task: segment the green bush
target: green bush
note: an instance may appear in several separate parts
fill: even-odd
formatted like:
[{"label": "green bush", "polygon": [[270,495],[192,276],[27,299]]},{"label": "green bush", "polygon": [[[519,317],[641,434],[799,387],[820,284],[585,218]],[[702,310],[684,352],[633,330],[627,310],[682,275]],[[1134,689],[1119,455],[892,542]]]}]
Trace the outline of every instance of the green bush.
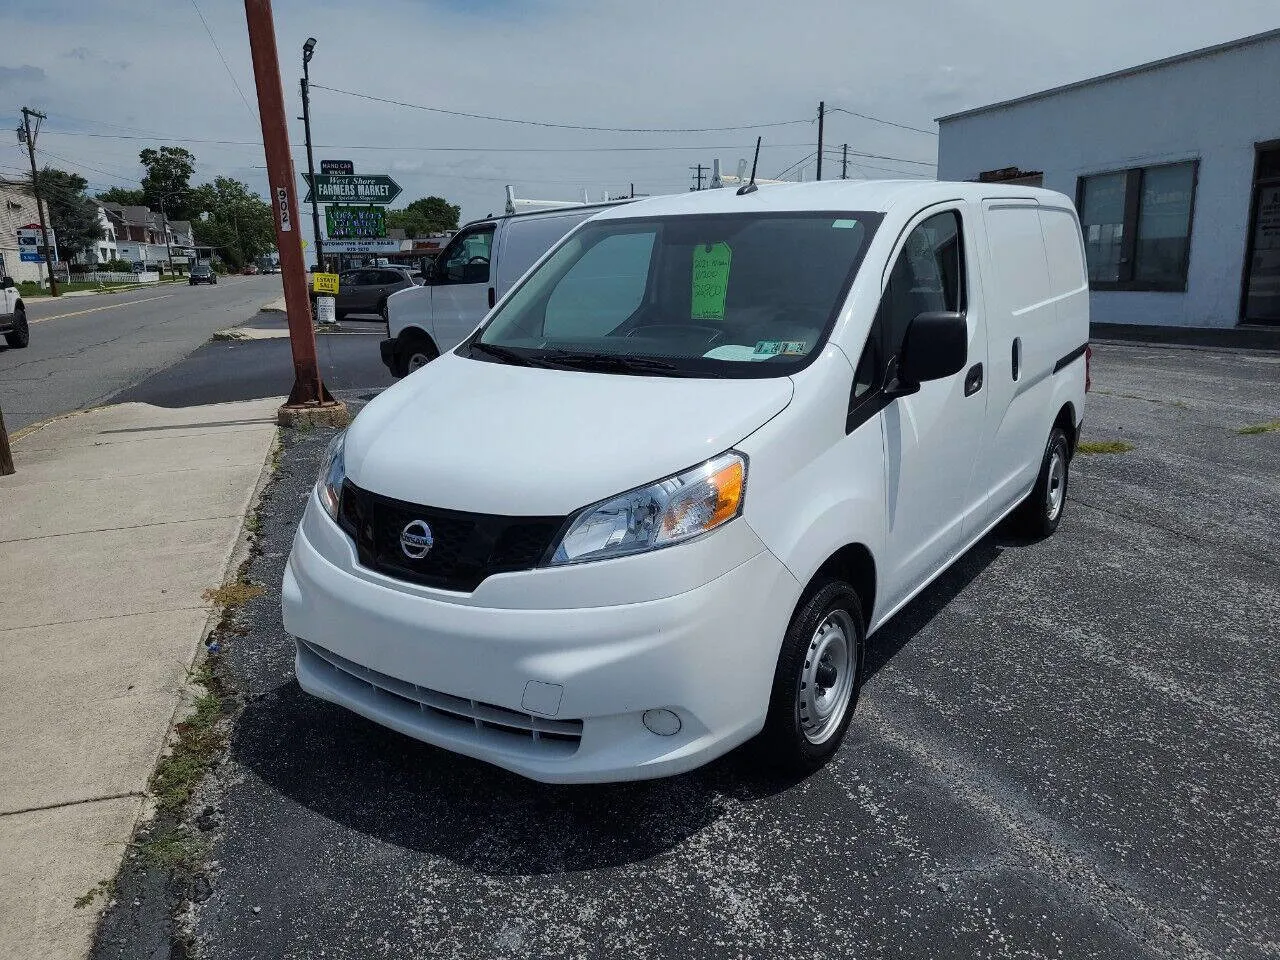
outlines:
[{"label": "green bush", "polygon": [[18,284],[18,288],[20,295],[25,297],[38,296],[45,294],[47,289],[41,284],[33,281],[24,281]]}]

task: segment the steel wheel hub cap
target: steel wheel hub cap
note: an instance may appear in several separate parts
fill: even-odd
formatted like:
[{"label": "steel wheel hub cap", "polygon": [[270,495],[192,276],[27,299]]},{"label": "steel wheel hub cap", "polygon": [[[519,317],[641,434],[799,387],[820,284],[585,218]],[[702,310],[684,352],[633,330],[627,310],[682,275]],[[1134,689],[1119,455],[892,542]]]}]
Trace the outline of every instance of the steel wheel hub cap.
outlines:
[{"label": "steel wheel hub cap", "polygon": [[1061,511],[1065,497],[1066,477],[1066,459],[1060,445],[1052,452],[1049,466],[1046,505],[1047,516],[1051,520],[1056,519]]},{"label": "steel wheel hub cap", "polygon": [[409,359],[409,370],[414,371],[424,366],[429,362],[429,358],[423,353],[418,352],[411,355]]},{"label": "steel wheel hub cap", "polygon": [[855,629],[849,614],[842,610],[835,610],[827,615],[812,636],[801,673],[796,707],[799,726],[807,740],[815,745],[825,742],[839,729],[850,703],[856,672]]}]

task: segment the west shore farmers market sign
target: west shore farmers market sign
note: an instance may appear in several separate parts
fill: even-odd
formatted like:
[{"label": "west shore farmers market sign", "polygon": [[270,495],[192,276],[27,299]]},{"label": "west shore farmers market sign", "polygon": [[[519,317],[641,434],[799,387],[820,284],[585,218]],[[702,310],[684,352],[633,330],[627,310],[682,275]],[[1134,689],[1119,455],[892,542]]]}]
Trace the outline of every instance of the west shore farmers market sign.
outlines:
[{"label": "west shore farmers market sign", "polygon": [[[311,177],[306,177],[318,203],[376,204],[383,205],[392,203],[402,191],[401,187],[388,175],[331,175],[319,174],[314,177],[314,184],[310,183]],[[310,202],[312,195],[310,191],[303,202]]]}]

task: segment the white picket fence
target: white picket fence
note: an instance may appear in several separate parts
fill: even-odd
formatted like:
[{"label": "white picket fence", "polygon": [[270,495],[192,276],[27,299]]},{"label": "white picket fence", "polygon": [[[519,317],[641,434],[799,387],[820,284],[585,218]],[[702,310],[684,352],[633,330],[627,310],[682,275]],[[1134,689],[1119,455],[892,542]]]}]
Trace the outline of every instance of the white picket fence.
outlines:
[{"label": "white picket fence", "polygon": [[75,275],[74,280],[79,281],[106,284],[111,285],[137,283],[142,284],[159,282],[160,276],[159,272],[143,272],[139,273],[127,272],[92,272],[88,273]]}]

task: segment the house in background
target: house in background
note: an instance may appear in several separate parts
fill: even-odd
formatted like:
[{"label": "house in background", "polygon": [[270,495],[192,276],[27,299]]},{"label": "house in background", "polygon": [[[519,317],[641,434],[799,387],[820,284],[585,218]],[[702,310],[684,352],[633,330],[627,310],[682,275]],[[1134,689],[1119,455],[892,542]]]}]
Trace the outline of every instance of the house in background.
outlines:
[{"label": "house in background", "polygon": [[30,262],[21,260],[17,236],[17,231],[28,224],[39,222],[38,208],[34,199],[23,182],[0,179],[0,276],[8,276],[19,282],[43,282],[48,274],[43,262]]},{"label": "house in background", "polygon": [[939,178],[1042,185],[1075,198],[1084,234],[1093,320],[1100,323],[1225,327],[1241,324],[1280,324],[1280,118],[1276,94],[1280,65],[1280,29],[940,118]]}]

